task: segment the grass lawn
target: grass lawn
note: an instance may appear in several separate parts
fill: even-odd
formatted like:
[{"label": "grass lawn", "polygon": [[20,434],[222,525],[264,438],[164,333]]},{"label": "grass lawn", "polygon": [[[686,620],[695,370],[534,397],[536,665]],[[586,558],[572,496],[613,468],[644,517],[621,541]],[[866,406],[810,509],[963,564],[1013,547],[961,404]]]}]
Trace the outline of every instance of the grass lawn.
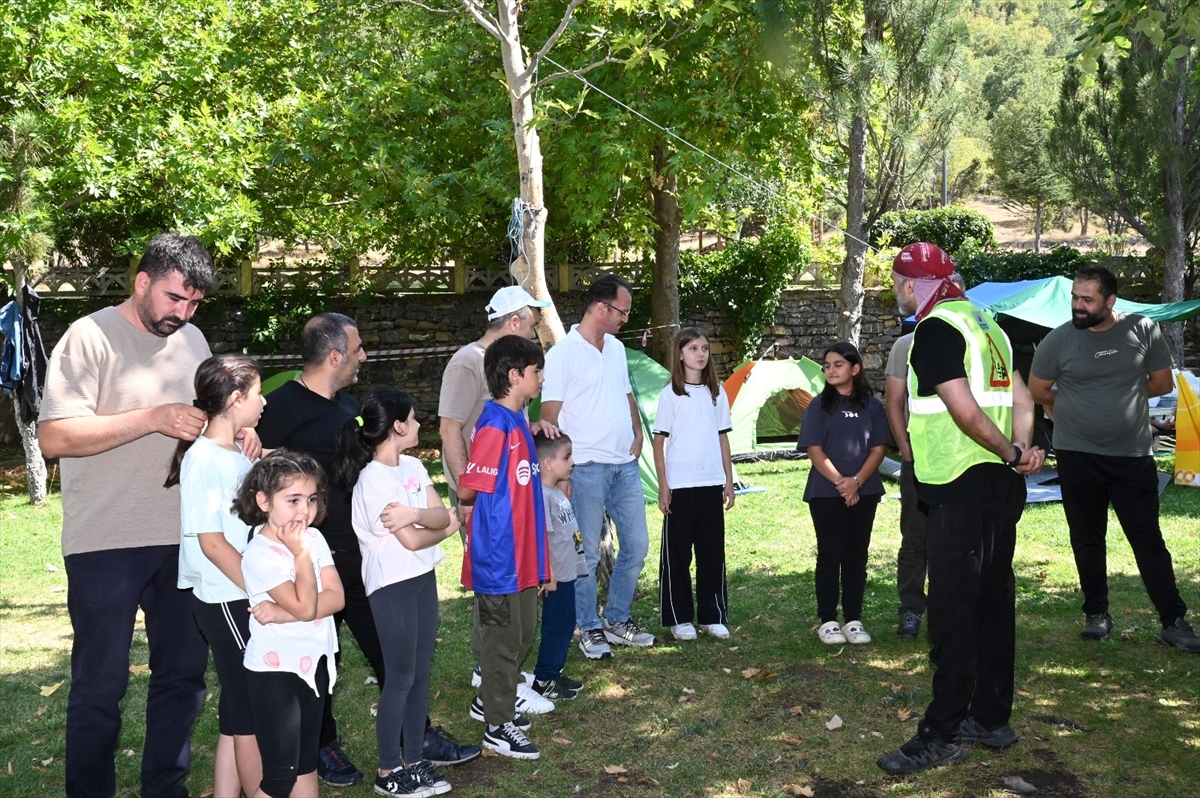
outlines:
[{"label": "grass lawn", "polygon": [[[1196,796],[1200,763],[1200,659],[1154,644],[1158,623],[1119,531],[1110,544],[1110,591],[1117,632],[1109,642],[1085,643],[1077,636],[1083,617],[1061,505],[1030,506],[1021,524],[1016,561],[1018,599],[1017,698],[1012,722],[1023,741],[1008,752],[973,750],[968,763],[902,779],[885,776],[873,762],[908,738],[931,694],[927,644],[896,639],[894,573],[899,507],[894,495],[880,505],[872,547],[864,621],[876,640],[868,646],[831,648],[817,642],[812,575],[816,544],[802,494],[808,462],[742,465],[739,476],[767,491],[742,497],[726,518],[732,640],[679,643],[663,638],[650,650],[619,649],[615,659],[589,663],[573,647],[567,673],[588,683],[582,696],[535,720],[530,736],[543,752],[541,761],[522,763],[492,756],[447,772],[458,796],[776,796],[809,793],[818,796],[1000,796],[1005,776],[1020,775],[1044,796]],[[4,603],[0,632],[0,797],[61,795],[71,632],[65,609],[66,581],[59,549],[61,506],[56,495],[46,508],[33,510],[12,487],[0,496],[0,602]],[[433,719],[465,741],[477,742],[483,729],[466,715],[470,698],[470,598],[457,584],[462,549],[452,540],[440,570],[441,624],[431,709]],[[378,695],[364,660],[344,630],[344,663],[334,700],[347,752],[366,771],[375,764],[372,711]],[[1200,607],[1199,491],[1170,487],[1164,496],[1163,525],[1185,601]],[[118,795],[136,796],[149,651],[140,629],[133,642],[131,679],[118,755]],[[217,701],[209,700],[194,733],[193,795],[210,793]],[[658,509],[648,506],[652,553],[642,577],[634,616],[655,633],[667,634],[656,626]],[[374,794],[366,782],[325,795],[362,796]],[[834,731],[826,726],[836,714],[843,725]]]}]

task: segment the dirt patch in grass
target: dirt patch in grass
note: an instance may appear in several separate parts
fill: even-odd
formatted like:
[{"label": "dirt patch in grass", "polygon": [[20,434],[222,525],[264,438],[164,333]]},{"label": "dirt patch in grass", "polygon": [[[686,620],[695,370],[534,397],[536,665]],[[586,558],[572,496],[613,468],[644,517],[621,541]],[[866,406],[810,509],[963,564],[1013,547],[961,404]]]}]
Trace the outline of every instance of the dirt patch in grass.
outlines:
[{"label": "dirt patch in grass", "polygon": [[[1055,753],[1051,749],[1041,748],[1029,752],[1032,757],[1044,764],[1045,768],[1025,768],[1011,769],[993,767],[991,772],[972,782],[972,794],[984,794],[991,790],[999,790],[1005,788],[1004,777],[1018,777],[1038,791],[1033,794],[1040,798],[1044,796],[1051,798],[1091,798],[1091,794],[1076,775],[1068,771]],[[983,752],[977,749],[972,756],[973,761]]]},{"label": "dirt patch in grass", "polygon": [[817,776],[812,780],[812,787],[815,797],[822,798],[880,798],[881,793],[870,790],[851,781],[847,780],[840,781]]}]

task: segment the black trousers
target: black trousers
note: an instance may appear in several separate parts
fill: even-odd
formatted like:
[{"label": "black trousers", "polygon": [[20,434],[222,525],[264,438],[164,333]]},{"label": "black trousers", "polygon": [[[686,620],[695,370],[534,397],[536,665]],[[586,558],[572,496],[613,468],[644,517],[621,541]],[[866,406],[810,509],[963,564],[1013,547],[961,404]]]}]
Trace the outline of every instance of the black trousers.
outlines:
[{"label": "black trousers", "polygon": [[927,575],[926,542],[929,509],[927,504],[919,498],[913,462],[902,460],[900,472],[900,490],[901,512],[900,520],[901,538],[897,560],[897,587],[900,613],[907,611],[923,616],[926,605],[925,583]]},{"label": "black trousers", "polygon": [[861,620],[863,599],[865,589],[868,552],[875,515],[880,499],[878,495],[861,496],[855,505],[847,507],[842,497],[810,499],[809,507],[817,539],[817,556],[815,570],[815,587],[818,614],[822,624],[837,620],[839,592],[845,621]]},{"label": "black trousers", "polygon": [[1013,470],[997,466],[990,479],[981,481],[946,503],[930,506],[927,546],[929,576],[928,627],[933,646],[930,657],[934,665],[933,695],[920,726],[921,737],[957,740],[959,725],[969,712],[987,729],[1008,723],[1013,703],[1015,642],[1015,583],[1012,565],[1016,538],[1016,527],[1023,511],[1026,495],[1024,478]]},{"label": "black trousers", "polygon": [[288,798],[298,777],[312,772],[317,768],[318,754],[317,739],[320,727],[321,702],[329,695],[329,676],[327,658],[320,656],[314,678],[318,693],[300,677],[290,672],[263,672],[247,670],[251,713],[253,717],[262,764],[263,777],[259,788],[271,798]]},{"label": "black trousers", "polygon": [[1070,537],[1084,598],[1083,611],[1087,614],[1106,613],[1109,608],[1107,578],[1106,542],[1108,507],[1111,503],[1132,550],[1144,585],[1164,628],[1186,614],[1187,608],[1178,591],[1171,556],[1164,543],[1159,522],[1158,476],[1153,457],[1116,457],[1073,451],[1058,450],[1058,466],[1064,510],[1070,531]]},{"label": "black trousers", "polygon": [[[725,567],[723,485],[675,489],[671,494],[670,514],[664,516],[660,550],[660,601],[662,624],[667,627],[691,622],[697,619],[700,624],[727,624],[727,591]],[[696,564],[696,580],[695,603],[693,599],[690,570],[694,548]]]}]

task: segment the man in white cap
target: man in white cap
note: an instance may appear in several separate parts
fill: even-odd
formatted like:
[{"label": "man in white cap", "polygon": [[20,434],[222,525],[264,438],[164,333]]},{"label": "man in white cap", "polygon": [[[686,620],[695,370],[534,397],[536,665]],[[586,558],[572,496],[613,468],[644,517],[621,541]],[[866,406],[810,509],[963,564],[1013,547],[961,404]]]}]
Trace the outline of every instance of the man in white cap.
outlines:
[{"label": "man in white cap", "polygon": [[[466,529],[467,518],[458,504],[457,493],[458,480],[466,468],[473,430],[486,402],[491,399],[484,373],[484,356],[489,344],[506,335],[516,335],[532,340],[536,338],[535,327],[540,317],[540,309],[549,306],[551,302],[534,299],[523,287],[515,285],[499,289],[486,307],[488,322],[484,335],[476,341],[463,347],[453,355],[443,374],[438,407],[444,472],[449,488],[451,504],[459,509],[462,528]],[[522,714],[538,714],[551,711],[555,704],[536,693],[522,682],[517,690],[517,711]],[[472,649],[477,664],[481,649],[477,619],[472,638]],[[477,666],[472,681],[477,686],[480,682],[480,673]]]}]

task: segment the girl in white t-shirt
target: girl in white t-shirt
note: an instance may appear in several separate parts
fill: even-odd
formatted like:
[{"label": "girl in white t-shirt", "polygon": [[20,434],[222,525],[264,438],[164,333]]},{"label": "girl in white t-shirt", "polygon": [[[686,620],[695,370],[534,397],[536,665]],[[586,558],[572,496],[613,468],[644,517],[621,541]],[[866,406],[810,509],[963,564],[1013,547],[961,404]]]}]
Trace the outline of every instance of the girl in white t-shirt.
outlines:
[{"label": "girl in white t-shirt", "polygon": [[344,607],[344,593],[327,544],[317,528],[324,514],[324,476],[320,465],[310,455],[279,449],[259,460],[244,477],[234,507],[242,522],[258,528],[243,553],[242,572],[252,611],[251,635],[243,661],[250,690],[249,699],[262,761],[262,782],[251,798],[318,798],[317,763],[324,700],[336,681],[334,655],[338,648],[332,615]]},{"label": "girl in white t-shirt", "polygon": [[[659,488],[659,506],[664,516],[660,558],[660,602],[662,622],[677,640],[694,640],[698,634],[692,620],[698,619],[701,630],[718,638],[728,638],[723,509],[731,509],[735,501],[728,433],[731,429],[729,403],[723,388],[718,384],[705,333],[696,328],[684,328],[675,336],[670,383],[661,391],[653,433],[654,460]],[[695,616],[689,570],[694,548],[696,561]]]},{"label": "girl in white t-shirt", "polygon": [[457,514],[444,505],[421,462],[402,453],[418,443],[418,429],[412,397],[396,388],[377,386],[368,391],[361,402],[361,415],[346,422],[337,437],[332,478],[352,499],[352,524],[360,544],[364,584],[380,640],[387,677],[382,687],[377,714],[378,768],[374,791],[386,795],[426,795],[448,792],[452,787],[421,754],[429,699],[429,681],[438,623],[438,596],[434,568],[445,558],[440,543],[459,529]]},{"label": "girl in white t-shirt", "polygon": [[242,661],[249,634],[249,606],[241,570],[242,552],[248,543],[250,528],[231,511],[237,488],[251,464],[236,439],[241,429],[256,426],[264,406],[258,363],[243,355],[228,354],[212,356],[201,363],[194,377],[195,406],[209,417],[203,433],[195,442],[180,440],[164,486],[180,484],[181,530],[178,588],[192,590],[192,613],[210,648],[221,687],[219,705],[219,737],[215,757],[213,795],[252,795],[261,780],[261,763],[248,703],[248,690]]}]

